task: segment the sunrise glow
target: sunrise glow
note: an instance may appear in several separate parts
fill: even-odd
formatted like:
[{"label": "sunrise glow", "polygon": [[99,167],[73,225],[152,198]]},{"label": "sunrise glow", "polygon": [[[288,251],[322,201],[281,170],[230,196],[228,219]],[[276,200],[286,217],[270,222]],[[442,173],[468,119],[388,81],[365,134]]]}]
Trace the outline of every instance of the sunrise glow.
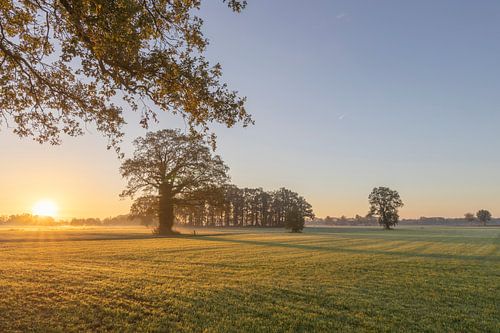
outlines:
[{"label": "sunrise glow", "polygon": [[57,216],[58,208],[56,204],[53,201],[49,200],[41,200],[36,203],[35,204],[32,209],[32,214],[38,216],[52,217],[56,217]]}]

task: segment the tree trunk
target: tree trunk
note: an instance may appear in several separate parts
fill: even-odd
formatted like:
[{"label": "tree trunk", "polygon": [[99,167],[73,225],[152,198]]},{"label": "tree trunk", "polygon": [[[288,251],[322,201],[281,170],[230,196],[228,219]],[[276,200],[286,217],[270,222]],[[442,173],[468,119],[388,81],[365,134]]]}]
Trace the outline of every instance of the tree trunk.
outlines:
[{"label": "tree trunk", "polygon": [[166,183],[161,186],[159,193],[159,224],[158,233],[161,235],[166,235],[173,234],[172,228],[174,223],[174,210],[172,189],[170,184]]}]

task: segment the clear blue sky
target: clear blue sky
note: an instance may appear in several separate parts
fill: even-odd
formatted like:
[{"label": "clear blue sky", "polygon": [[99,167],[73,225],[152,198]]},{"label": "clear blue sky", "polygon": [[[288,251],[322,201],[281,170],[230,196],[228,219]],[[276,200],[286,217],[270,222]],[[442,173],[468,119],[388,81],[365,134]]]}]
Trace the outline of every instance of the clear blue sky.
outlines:
[{"label": "clear blue sky", "polygon": [[[250,128],[217,129],[219,136],[219,152],[231,168],[232,181],[241,186],[273,188],[284,186],[303,194],[312,204],[319,216],[367,214],[367,195],[374,186],[384,185],[399,190],[406,204],[401,214],[407,217],[430,216],[461,216],[466,212],[486,208],[500,216],[500,1],[346,1],[250,0],[247,8],[242,14],[234,14],[218,1],[209,0],[202,4],[206,35],[211,41],[207,56],[223,65],[225,81],[248,97],[248,109],[257,122]],[[41,156],[52,173],[55,165],[48,156],[58,159],[65,158],[71,170],[73,162],[91,175],[98,173],[111,184],[99,200],[110,209],[95,209],[94,215],[110,215],[126,211],[127,202],[116,203],[122,185],[113,153],[104,151],[104,141],[94,134],[78,140],[68,139],[63,147],[53,148],[22,142],[4,130],[0,134],[0,149],[5,150],[4,157],[12,161],[7,177],[3,171],[0,182],[21,176],[16,157]],[[134,137],[144,132],[128,125],[125,149]],[[179,120],[163,116],[164,127],[180,126]],[[89,178],[85,184],[89,193],[100,184]],[[90,164],[85,161],[90,153],[94,161]],[[6,188],[12,190],[15,185],[11,181]]]}]

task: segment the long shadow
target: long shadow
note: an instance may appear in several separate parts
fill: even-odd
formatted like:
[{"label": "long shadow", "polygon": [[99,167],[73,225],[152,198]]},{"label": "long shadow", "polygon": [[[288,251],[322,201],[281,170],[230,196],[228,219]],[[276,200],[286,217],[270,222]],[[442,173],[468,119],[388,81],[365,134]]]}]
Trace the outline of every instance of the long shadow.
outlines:
[{"label": "long shadow", "polygon": [[90,233],[79,236],[75,235],[69,235],[66,237],[59,235],[51,238],[47,236],[35,237],[33,236],[21,238],[0,238],[0,243],[21,243],[30,242],[37,243],[52,242],[97,241],[116,241],[123,240],[164,239],[197,239],[206,236],[223,236],[245,234],[242,232],[240,233],[221,233],[199,234],[196,235],[188,234],[168,235],[162,236],[150,234],[119,234],[113,235],[97,233]]},{"label": "long shadow", "polygon": [[124,240],[146,239],[150,239],[156,237],[152,235],[118,235],[114,236],[98,234],[85,234],[87,235],[75,236],[71,235],[65,236],[61,235],[53,236],[42,235],[38,236],[31,236],[20,238],[0,238],[0,243],[18,243],[31,242],[35,243],[50,242],[64,242],[83,241]]},{"label": "long shadow", "polygon": [[[24,243],[29,242],[33,243],[56,242],[103,241],[109,241],[159,239],[193,239],[220,242],[247,244],[263,246],[291,248],[305,250],[310,250],[328,252],[344,253],[367,254],[385,255],[394,256],[445,259],[472,260],[484,260],[496,262],[500,262],[500,258],[494,254],[497,250],[496,248],[490,251],[491,255],[482,255],[484,256],[472,255],[468,256],[460,255],[432,253],[419,253],[394,251],[355,249],[343,247],[321,246],[276,242],[235,239],[229,239],[221,236],[244,234],[248,235],[248,233],[242,232],[227,233],[220,233],[200,234],[196,235],[186,234],[163,236],[150,235],[146,234],[127,235],[121,234],[114,236],[99,237],[100,234],[87,234],[77,238],[69,236],[68,238],[30,238],[8,239],[0,239],[0,243]],[[410,242],[417,241],[416,239],[411,239]],[[431,239],[433,242],[437,240]],[[424,240],[429,242],[429,239]]]},{"label": "long shadow", "polygon": [[455,233],[435,232],[436,231],[424,230],[428,233],[424,235],[417,233],[422,230],[418,230],[398,229],[400,230],[385,231],[382,235],[380,229],[370,228],[360,228],[356,229],[352,228],[341,228],[324,231],[325,228],[312,228],[306,231],[303,235],[309,236],[318,235],[336,235],[343,238],[353,238],[378,239],[389,240],[393,239],[412,241],[427,241],[443,243],[466,244],[483,244],[487,241],[497,242],[500,243],[500,233],[498,233],[496,237],[490,235],[486,237],[482,235],[467,235]]},{"label": "long shadow", "polygon": [[325,247],[310,245],[262,241],[232,239],[210,236],[200,236],[199,239],[203,239],[208,241],[237,243],[263,246],[278,247],[328,252],[341,253],[370,254],[395,256],[408,257],[418,257],[425,258],[446,259],[471,260],[485,260],[489,261],[500,262],[500,257],[494,256],[482,256],[472,255],[468,256],[448,254],[428,253],[417,253],[393,251],[373,250],[356,249],[340,247]]}]

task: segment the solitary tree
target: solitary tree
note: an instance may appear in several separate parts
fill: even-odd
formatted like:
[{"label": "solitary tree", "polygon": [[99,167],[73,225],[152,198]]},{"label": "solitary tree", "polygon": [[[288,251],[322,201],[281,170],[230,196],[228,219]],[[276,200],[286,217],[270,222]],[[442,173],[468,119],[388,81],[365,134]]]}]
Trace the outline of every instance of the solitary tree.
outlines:
[{"label": "solitary tree", "polygon": [[147,208],[147,204],[156,202],[151,196],[157,196],[157,212],[159,224],[158,233],[163,235],[172,233],[172,228],[174,221],[174,206],[192,194],[206,188],[223,185],[228,179],[228,169],[219,156],[212,154],[210,148],[206,146],[200,136],[190,136],[182,134],[179,130],[159,130],[161,131],[147,133],[145,137],[140,137],[133,141],[135,149],[133,157],[124,160],[120,169],[121,175],[127,179],[127,185],[121,196],[129,196],[133,198],[138,194],[143,195],[136,200],[135,205],[139,212],[146,212],[151,216],[151,210]]},{"label": "solitary tree", "polygon": [[479,210],[476,214],[477,217],[479,221],[483,223],[483,225],[486,225],[487,222],[491,220],[492,216],[490,212],[487,210],[486,210],[482,209],[484,210]]},{"label": "solitary tree", "polygon": [[[124,122],[122,106],[112,102],[121,97],[132,110],[141,110],[141,125],[146,127],[150,121],[156,121],[157,110],[181,114],[192,128],[207,131],[209,122],[218,122],[230,127],[239,121],[245,125],[253,123],[244,106],[245,100],[221,82],[221,68],[220,64],[210,65],[203,55],[209,41],[202,34],[202,21],[195,13],[205,1],[135,0],[0,0],[0,126],[8,125],[20,136],[33,138],[40,142],[59,143],[61,132],[75,137],[83,133],[83,123],[91,123],[115,145],[120,139]],[[245,0],[221,0],[237,13],[247,5]]]},{"label": "solitary tree", "polygon": [[468,213],[464,214],[464,216],[465,220],[469,222],[473,222],[475,219],[475,217],[473,213]]},{"label": "solitary tree", "polygon": [[377,187],[379,188],[374,188],[372,192],[369,196],[370,210],[368,215],[378,217],[378,221],[380,225],[383,225],[385,229],[389,229],[397,224],[399,220],[398,209],[404,206],[402,201],[398,192],[390,189],[386,187]]},{"label": "solitary tree", "polygon": [[285,227],[293,232],[300,232],[303,230],[305,222],[305,218],[300,209],[298,206],[293,206],[287,213],[285,217]]}]

